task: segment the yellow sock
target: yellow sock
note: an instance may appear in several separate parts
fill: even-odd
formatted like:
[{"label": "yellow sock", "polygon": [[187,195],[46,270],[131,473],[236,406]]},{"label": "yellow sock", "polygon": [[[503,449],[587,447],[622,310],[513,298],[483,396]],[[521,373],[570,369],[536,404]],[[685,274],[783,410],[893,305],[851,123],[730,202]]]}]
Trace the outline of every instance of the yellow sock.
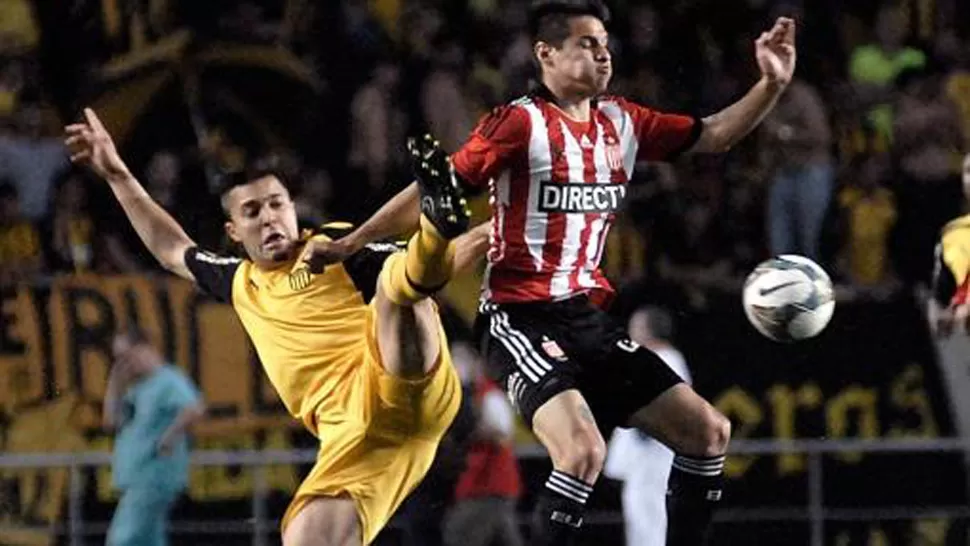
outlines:
[{"label": "yellow sock", "polygon": [[390,300],[399,305],[407,305],[415,303],[429,296],[441,288],[450,280],[453,268],[454,256],[454,243],[442,237],[433,224],[422,215],[420,219],[420,230],[410,238],[405,256],[392,256],[385,265],[382,276],[383,289]]}]

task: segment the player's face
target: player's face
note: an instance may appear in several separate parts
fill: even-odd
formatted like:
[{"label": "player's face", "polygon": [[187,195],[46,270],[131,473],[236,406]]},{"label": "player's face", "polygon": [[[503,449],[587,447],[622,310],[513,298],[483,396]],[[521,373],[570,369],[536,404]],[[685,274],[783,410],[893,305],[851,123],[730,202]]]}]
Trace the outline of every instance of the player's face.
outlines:
[{"label": "player's face", "polygon": [[242,244],[248,255],[257,265],[270,267],[288,261],[291,257],[298,239],[297,215],[289,192],[276,177],[268,176],[232,189],[227,196],[227,206],[230,212],[230,219],[226,224],[227,233],[233,241]]},{"label": "player's face", "polygon": [[602,22],[594,16],[577,16],[570,19],[570,35],[563,43],[561,48],[552,48],[542,63],[545,74],[563,88],[592,97],[605,91],[612,76],[612,66],[609,48],[609,36]]}]

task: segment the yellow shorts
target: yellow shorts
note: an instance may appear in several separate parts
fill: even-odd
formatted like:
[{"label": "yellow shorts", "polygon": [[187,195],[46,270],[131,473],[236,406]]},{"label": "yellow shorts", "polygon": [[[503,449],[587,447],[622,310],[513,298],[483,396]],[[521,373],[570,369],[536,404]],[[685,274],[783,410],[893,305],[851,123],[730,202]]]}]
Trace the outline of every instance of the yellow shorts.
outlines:
[{"label": "yellow shorts", "polygon": [[364,545],[372,542],[410,492],[421,482],[433,462],[439,442],[457,414],[461,401],[461,385],[452,363],[446,336],[439,322],[440,354],[433,372],[418,380],[404,380],[384,372],[376,340],[375,309],[372,303],[368,312],[366,349],[359,354],[360,364],[348,380],[348,390],[341,398],[345,401],[342,416],[335,420],[332,414],[316,416],[316,434],[320,441],[320,449],[316,463],[297,491],[282,520],[283,531],[298,512],[316,497],[349,496],[355,502],[361,525]]}]

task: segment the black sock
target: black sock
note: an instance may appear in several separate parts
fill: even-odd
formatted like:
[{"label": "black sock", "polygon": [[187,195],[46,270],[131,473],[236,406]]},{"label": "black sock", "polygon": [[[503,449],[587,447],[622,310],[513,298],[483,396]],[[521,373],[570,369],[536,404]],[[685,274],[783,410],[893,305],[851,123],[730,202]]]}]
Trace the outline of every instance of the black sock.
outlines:
[{"label": "black sock", "polygon": [[688,457],[677,455],[674,460],[670,474],[667,499],[668,524],[667,529],[667,546],[702,546],[707,543],[710,526],[714,510],[722,495],[724,456],[710,457]]},{"label": "black sock", "polygon": [[572,543],[582,524],[586,501],[593,489],[592,485],[558,470],[553,470],[538,498],[533,518],[530,546],[567,546]]}]

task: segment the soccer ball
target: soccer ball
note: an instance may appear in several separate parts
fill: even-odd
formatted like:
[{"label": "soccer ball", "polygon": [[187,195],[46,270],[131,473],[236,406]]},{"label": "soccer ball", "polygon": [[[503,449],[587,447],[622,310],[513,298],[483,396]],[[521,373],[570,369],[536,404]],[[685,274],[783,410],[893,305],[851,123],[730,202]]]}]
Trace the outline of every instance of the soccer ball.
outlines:
[{"label": "soccer ball", "polygon": [[832,317],[835,305],[832,283],[827,273],[813,261],[800,255],[781,255],[760,263],[745,281],[743,289],[743,307],[748,320],[762,335],[779,342],[792,342],[816,336],[826,327]]}]

